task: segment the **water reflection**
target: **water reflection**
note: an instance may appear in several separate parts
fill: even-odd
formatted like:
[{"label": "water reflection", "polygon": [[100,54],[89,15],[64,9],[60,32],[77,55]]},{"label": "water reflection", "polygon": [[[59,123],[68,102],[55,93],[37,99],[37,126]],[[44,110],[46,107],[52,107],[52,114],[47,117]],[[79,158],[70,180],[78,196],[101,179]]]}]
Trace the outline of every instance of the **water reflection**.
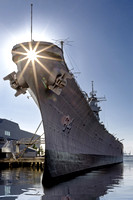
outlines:
[{"label": "water reflection", "polygon": [[42,188],[28,188],[28,189],[24,191],[23,189],[24,192],[18,196],[15,200],[25,200],[23,199],[28,200],[26,199],[31,200],[29,199],[34,200],[32,199],[36,200],[40,200],[43,198],[41,198],[43,194]]},{"label": "water reflection", "polygon": [[0,200],[21,200],[25,199],[26,200],[32,198],[30,199],[35,199],[35,197],[38,197],[37,200],[41,199],[42,194],[44,194],[42,188],[41,178],[42,176],[42,171],[33,170],[30,168],[16,168],[14,169],[9,169],[1,170],[0,173]]},{"label": "water reflection", "polygon": [[108,168],[106,168],[91,172],[75,178],[69,181],[65,181],[50,188],[42,187],[42,178],[43,172],[26,168],[21,168],[1,170],[0,173],[0,200],[82,200],[100,200],[102,196],[106,195],[107,191],[113,190],[121,183],[123,176],[123,165],[118,165]]},{"label": "water reflection", "polygon": [[110,167],[111,168],[106,168],[88,173],[83,176],[79,176],[74,179],[59,184],[52,187],[53,188],[48,188],[44,187],[44,195],[42,196],[42,200],[90,200],[97,200],[101,199],[99,197],[104,195],[106,194],[108,189],[112,189],[120,184],[121,181],[123,177],[123,166],[124,165],[121,164]]}]

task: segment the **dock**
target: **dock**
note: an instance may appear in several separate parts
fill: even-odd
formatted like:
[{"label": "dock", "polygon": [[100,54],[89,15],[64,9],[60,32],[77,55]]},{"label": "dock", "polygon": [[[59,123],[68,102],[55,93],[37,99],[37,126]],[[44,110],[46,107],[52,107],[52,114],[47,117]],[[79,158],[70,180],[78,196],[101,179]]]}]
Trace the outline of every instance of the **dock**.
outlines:
[{"label": "dock", "polygon": [[44,157],[23,157],[21,158],[14,159],[12,158],[1,158],[0,161],[0,168],[7,167],[13,168],[18,167],[32,167],[37,168],[44,169]]}]

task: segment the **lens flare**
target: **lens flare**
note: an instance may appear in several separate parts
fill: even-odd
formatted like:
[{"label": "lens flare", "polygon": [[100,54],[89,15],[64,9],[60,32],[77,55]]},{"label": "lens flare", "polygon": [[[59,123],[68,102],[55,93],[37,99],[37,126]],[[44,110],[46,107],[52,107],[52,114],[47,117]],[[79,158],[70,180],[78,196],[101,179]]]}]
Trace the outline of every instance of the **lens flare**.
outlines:
[{"label": "lens flare", "polygon": [[31,61],[32,61],[36,60],[37,56],[37,52],[36,54],[35,50],[31,50],[27,52],[27,58]]},{"label": "lens flare", "polygon": [[23,52],[19,51],[12,50],[12,53],[17,55],[21,57],[16,61],[16,64],[21,62],[25,60],[26,60],[26,62],[22,70],[19,78],[21,79],[21,78],[25,72],[29,65],[30,64],[32,64],[32,66],[34,77],[36,87],[37,91],[38,89],[36,70],[36,66],[35,68],[36,64],[37,64],[50,75],[53,76],[54,76],[44,64],[45,63],[42,63],[40,59],[47,59],[53,61],[51,60],[56,61],[54,60],[58,61],[62,61],[62,59],[61,59],[57,57],[57,58],[40,54],[41,53],[45,52],[50,48],[54,46],[53,44],[52,44],[41,49],[38,49],[40,42],[37,42],[35,46],[33,48],[33,46],[32,42],[29,42],[29,47],[28,49],[26,44],[26,46],[22,43],[20,43],[21,48],[22,46],[22,51]]}]

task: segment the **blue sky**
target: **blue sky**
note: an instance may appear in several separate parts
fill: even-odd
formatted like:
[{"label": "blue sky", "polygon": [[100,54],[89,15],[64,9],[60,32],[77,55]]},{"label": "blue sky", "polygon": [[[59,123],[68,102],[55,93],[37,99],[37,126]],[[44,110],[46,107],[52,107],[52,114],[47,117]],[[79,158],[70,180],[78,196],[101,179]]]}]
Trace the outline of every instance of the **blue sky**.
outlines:
[{"label": "blue sky", "polygon": [[[22,129],[34,132],[41,120],[40,112],[31,98],[27,98],[28,95],[22,95],[16,98],[14,95],[15,91],[11,89],[8,82],[3,81],[3,77],[9,73],[16,70],[16,66],[12,61],[11,50],[14,45],[21,42],[30,41],[30,4],[33,3],[33,39],[38,41],[38,40],[54,42],[54,40],[64,39],[68,38],[68,41],[72,41],[70,46],[66,44],[64,47],[65,58],[69,68],[74,74],[82,90],[86,91],[89,95],[91,88],[91,81],[93,80],[98,96],[106,96],[107,101],[100,103],[103,111],[100,114],[101,118],[109,132],[113,133],[120,139],[124,139],[125,151],[133,151],[133,55],[133,0],[46,0],[0,0],[0,36],[1,40],[0,57],[1,61],[0,72],[0,117],[12,120],[18,123]],[[80,74],[75,73],[80,71]]]}]

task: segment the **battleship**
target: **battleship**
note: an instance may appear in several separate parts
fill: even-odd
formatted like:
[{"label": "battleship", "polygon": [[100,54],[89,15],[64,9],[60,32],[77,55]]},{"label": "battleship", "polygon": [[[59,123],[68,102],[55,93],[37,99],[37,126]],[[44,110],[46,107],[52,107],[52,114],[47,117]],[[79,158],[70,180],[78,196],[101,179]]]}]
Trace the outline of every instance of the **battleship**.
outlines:
[{"label": "battleship", "polygon": [[89,97],[86,93],[81,90],[74,76],[69,69],[65,61],[62,48],[61,48],[54,44],[49,42],[37,41],[31,40],[33,41],[18,44],[13,47],[12,52],[12,57],[13,61],[17,66],[17,72],[13,72],[6,76],[3,80],[9,80],[12,88],[16,90],[15,96],[19,96],[21,94],[25,94],[27,90],[28,90],[40,110],[42,118],[45,136],[45,163],[44,176],[48,179],[52,179],[85,171],[86,170],[119,163],[123,162],[123,145],[120,141],[107,131],[103,124],[100,123],[99,116],[100,108],[98,104],[99,99],[97,97],[92,84],[92,90]]}]

